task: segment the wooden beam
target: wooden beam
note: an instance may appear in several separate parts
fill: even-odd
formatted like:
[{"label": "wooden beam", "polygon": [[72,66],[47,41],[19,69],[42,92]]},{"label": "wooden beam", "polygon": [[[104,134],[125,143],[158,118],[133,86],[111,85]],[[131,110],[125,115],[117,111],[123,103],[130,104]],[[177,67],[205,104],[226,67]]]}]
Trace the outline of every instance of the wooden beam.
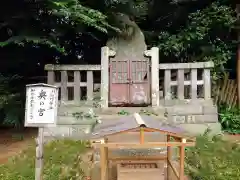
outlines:
[{"label": "wooden beam", "polygon": [[151,161],[166,160],[167,158],[167,156],[163,156],[162,154],[162,156],[158,155],[159,156],[110,156],[108,159],[112,161],[132,161],[130,162],[135,161]]},{"label": "wooden beam", "polygon": [[[188,135],[186,134],[179,134],[166,131],[158,129],[146,127],[144,127],[144,132],[158,132],[164,134],[162,135],[166,135],[168,134],[172,136],[174,138],[179,139],[184,138],[190,141],[196,141],[196,138]],[[136,128],[129,129],[122,131],[118,132],[108,135],[106,135],[106,137],[110,137],[116,135],[127,133],[131,133],[138,132],[140,131],[140,127],[136,127]],[[93,136],[92,141],[94,144],[94,141],[99,141],[97,140],[101,139],[105,137],[98,137],[94,138]]]},{"label": "wooden beam", "polygon": [[184,180],[184,166],[185,152],[185,144],[186,140],[184,139],[182,139],[182,143],[184,143],[179,147],[180,153],[179,152],[180,156],[180,161],[179,164],[180,162],[179,171],[179,180]]},{"label": "wooden beam", "polygon": [[[172,148],[168,146],[167,149],[167,179],[170,179],[171,169],[171,165],[169,163],[171,160],[172,154],[171,149]],[[167,142],[170,142],[171,140],[171,136],[169,135],[167,135]]]},{"label": "wooden beam", "polygon": [[[101,180],[108,180],[108,148],[103,146],[101,147],[100,148],[100,156],[101,172]],[[100,142],[103,144],[104,144],[104,141]]]},{"label": "wooden beam", "polygon": [[[178,180],[180,178],[180,176],[177,170],[174,166],[172,162],[173,161],[168,160],[167,162],[170,168],[170,170],[172,170],[174,175],[177,177]],[[170,180],[170,178],[168,175],[168,180]]]},{"label": "wooden beam", "polygon": [[[150,142],[142,144],[133,143],[129,142],[131,143],[123,142],[124,143],[120,142],[116,142],[116,143],[97,144],[95,144],[95,147],[107,147],[113,149],[126,147],[124,148],[146,148],[161,147],[165,147],[169,146],[173,147],[182,146],[183,143],[181,142]],[[195,142],[186,142],[185,144],[184,142],[184,146],[195,146]]]},{"label": "wooden beam", "polygon": [[141,127],[140,130],[140,144],[143,144],[144,142],[144,127]]},{"label": "wooden beam", "polygon": [[196,137],[190,136],[186,134],[176,133],[169,132],[164,130],[158,129],[153,128],[145,127],[145,132],[157,132],[167,135],[167,134],[170,135],[175,138],[180,138],[178,139],[184,138],[192,141],[196,141]]}]

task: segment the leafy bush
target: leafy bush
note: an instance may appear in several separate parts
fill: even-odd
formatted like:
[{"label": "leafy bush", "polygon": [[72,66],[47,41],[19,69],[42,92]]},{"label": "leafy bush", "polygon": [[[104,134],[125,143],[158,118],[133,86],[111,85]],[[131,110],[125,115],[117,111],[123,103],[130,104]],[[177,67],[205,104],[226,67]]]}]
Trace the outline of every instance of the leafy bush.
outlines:
[{"label": "leafy bush", "polygon": [[[43,180],[68,180],[70,179],[75,180],[79,180],[83,179],[84,173],[82,166],[81,154],[85,152],[86,148],[86,143],[79,141],[61,140],[57,140],[59,141],[54,141],[46,145],[44,151],[44,163]],[[5,165],[0,165],[0,180],[33,180],[35,172],[35,148],[33,142],[33,146],[31,146],[26,150],[17,156],[12,159]]]},{"label": "leafy bush", "polygon": [[220,137],[216,137],[210,138],[206,136],[201,136],[197,137],[197,142],[195,147],[188,148],[186,152],[186,170],[188,175],[194,180],[230,180],[239,179],[240,175],[240,160],[239,162],[240,154],[240,145],[229,141],[225,141]]},{"label": "leafy bush", "polygon": [[21,77],[17,75],[12,75],[4,76],[0,73],[0,111],[1,115],[0,116],[3,120],[0,124],[8,125],[16,127],[20,127],[23,123],[24,111],[25,104],[24,103],[25,93],[21,91],[19,87],[17,82],[22,81]]},{"label": "leafy bush", "polygon": [[175,57],[177,62],[181,62],[212,61],[214,62],[214,67],[212,75],[213,79],[211,80],[216,80],[221,77],[222,73],[225,71],[224,66],[232,57],[233,52],[235,51],[236,45],[231,38],[230,31],[233,27],[236,22],[236,16],[233,8],[229,5],[224,4],[224,1],[216,0],[209,5],[202,9],[188,14],[186,26],[182,28],[176,33],[171,34],[170,31],[162,32],[160,33],[159,38],[158,45],[160,49],[160,53],[166,56],[170,56],[172,60]]},{"label": "leafy bush", "polygon": [[223,106],[219,106],[219,116],[220,122],[222,125],[223,130],[230,133],[240,133],[240,109],[236,107],[233,107],[231,108],[225,105],[221,105]]}]

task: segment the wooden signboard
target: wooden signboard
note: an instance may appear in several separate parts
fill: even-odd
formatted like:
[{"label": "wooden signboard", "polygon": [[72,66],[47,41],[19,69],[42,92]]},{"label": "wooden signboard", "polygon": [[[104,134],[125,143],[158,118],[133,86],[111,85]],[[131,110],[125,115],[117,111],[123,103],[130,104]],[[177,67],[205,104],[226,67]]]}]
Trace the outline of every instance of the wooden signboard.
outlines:
[{"label": "wooden signboard", "polygon": [[58,97],[58,88],[55,86],[39,83],[41,84],[31,84],[26,86],[26,98],[25,121],[25,127],[38,127],[39,131],[38,132],[38,136],[36,140],[36,155],[35,176],[35,180],[41,180],[42,173],[43,167],[43,143],[44,135],[43,133],[44,127],[52,127],[56,126],[57,117]]}]

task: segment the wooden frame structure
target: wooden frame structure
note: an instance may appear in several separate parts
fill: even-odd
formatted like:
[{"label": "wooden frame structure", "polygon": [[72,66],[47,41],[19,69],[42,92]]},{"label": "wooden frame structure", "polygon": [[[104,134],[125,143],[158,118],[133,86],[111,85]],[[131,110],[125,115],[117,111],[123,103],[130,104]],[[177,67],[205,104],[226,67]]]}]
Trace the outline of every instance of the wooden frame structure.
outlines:
[{"label": "wooden frame structure", "polygon": [[[130,128],[126,130],[115,132],[109,135],[105,136],[99,141],[93,141],[94,146],[100,149],[101,176],[101,180],[108,180],[108,171],[109,161],[125,161],[123,160],[131,161],[140,161],[144,160],[149,161],[156,161],[163,160],[167,161],[167,179],[170,179],[171,170],[175,176],[179,180],[184,180],[184,165],[185,151],[185,147],[191,146],[195,146],[195,138],[190,137],[183,134],[168,131],[150,127],[147,127],[145,123],[139,114],[135,113],[134,116],[135,120],[139,126],[134,128]],[[156,147],[167,147],[167,155],[163,156],[158,156],[136,157],[115,157],[108,157],[109,153],[109,149],[127,148],[128,149],[134,148],[135,149],[153,148]],[[134,132],[139,132],[139,143],[135,142],[136,143],[120,142],[109,142],[108,137],[119,134],[127,133],[131,133]],[[167,136],[167,142],[145,142],[145,133],[149,132],[158,132],[162,134]],[[179,153],[180,157],[179,162],[179,170],[176,169],[171,159],[172,155],[172,147],[179,147]]]}]

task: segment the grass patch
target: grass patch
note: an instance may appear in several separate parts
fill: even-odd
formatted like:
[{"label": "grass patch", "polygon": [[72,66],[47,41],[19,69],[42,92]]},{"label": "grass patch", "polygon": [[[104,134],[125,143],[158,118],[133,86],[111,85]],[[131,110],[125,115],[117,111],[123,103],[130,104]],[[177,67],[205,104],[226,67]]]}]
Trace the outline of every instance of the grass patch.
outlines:
[{"label": "grass patch", "polygon": [[197,143],[195,147],[189,148],[186,151],[186,171],[189,176],[194,180],[228,180],[239,179],[240,175],[240,145],[232,142],[223,140],[220,136],[211,138],[207,136],[198,136],[197,139]]},{"label": "grass patch", "polygon": [[[240,175],[240,145],[232,142],[223,140],[221,137],[214,137],[210,139],[208,136],[199,136],[197,139],[197,143],[195,147],[187,148],[186,151],[186,173],[190,176],[192,180],[228,180],[239,179]],[[82,180],[85,174],[82,162],[81,155],[87,151],[86,146],[87,144],[80,141],[63,140],[53,141],[45,146],[44,155],[44,171],[43,180]],[[5,165],[0,165],[0,180],[30,180],[34,179],[35,167],[35,147],[33,142],[33,146],[12,159]]]},{"label": "grass patch", "polygon": [[[69,176],[75,177],[74,179],[81,179],[80,176],[84,176],[84,173],[81,168],[80,170],[78,165],[81,161],[80,155],[86,151],[86,143],[80,141],[62,140],[56,140],[58,141],[53,141],[45,145],[44,150],[44,163],[43,180],[70,180]],[[33,180],[35,176],[35,147],[34,143],[29,148],[18,155],[9,160],[9,162],[3,165],[0,165],[0,180]]]}]

